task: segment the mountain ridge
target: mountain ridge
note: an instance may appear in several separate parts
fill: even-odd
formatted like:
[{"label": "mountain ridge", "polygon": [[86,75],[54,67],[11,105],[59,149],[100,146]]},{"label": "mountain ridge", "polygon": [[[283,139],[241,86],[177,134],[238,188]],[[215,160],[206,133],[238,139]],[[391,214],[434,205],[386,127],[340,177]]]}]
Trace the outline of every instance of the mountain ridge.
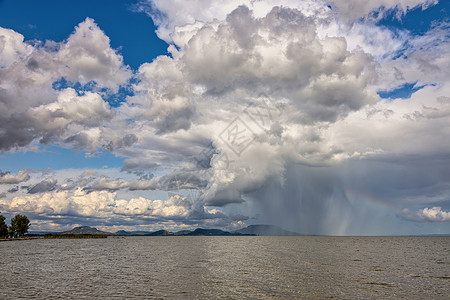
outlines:
[{"label": "mountain ridge", "polygon": [[233,231],[227,231],[219,229],[213,229],[197,228],[194,230],[182,230],[177,232],[173,232],[162,229],[155,231],[132,231],[120,230],[114,233],[113,232],[101,231],[94,227],[86,226],[81,226],[75,227],[70,230],[61,232],[54,232],[54,234],[85,234],[96,235],[119,236],[300,236],[305,235],[295,232],[288,231],[274,225],[265,225],[261,224],[259,225],[252,225]]},{"label": "mountain ridge", "polygon": [[244,228],[234,231],[235,232],[245,234],[252,234],[260,236],[303,236],[304,234],[288,231],[274,225],[265,225],[261,224],[259,225],[250,225]]},{"label": "mountain ridge", "polygon": [[130,231],[130,232],[122,230],[116,232],[117,235],[124,236],[248,236],[253,234],[246,234],[235,232],[231,232],[218,229],[208,229],[198,228],[192,231],[188,230],[184,230],[176,232],[172,232],[165,230],[159,230],[154,232],[138,231]]},{"label": "mountain ridge", "polygon": [[109,232],[98,230],[97,228],[88,226],[77,226],[79,227],[75,227],[70,230],[58,233],[59,234],[83,234],[102,235],[106,235],[110,236],[117,235],[117,234]]}]

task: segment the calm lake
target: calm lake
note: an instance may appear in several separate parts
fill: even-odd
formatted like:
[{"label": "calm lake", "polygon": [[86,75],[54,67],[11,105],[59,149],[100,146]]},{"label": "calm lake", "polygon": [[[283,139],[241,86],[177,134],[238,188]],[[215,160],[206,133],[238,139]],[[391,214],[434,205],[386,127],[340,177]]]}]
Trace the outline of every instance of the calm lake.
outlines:
[{"label": "calm lake", "polygon": [[35,298],[43,299],[54,298],[97,298],[206,299],[243,299],[343,298],[348,299],[363,298],[448,299],[450,292],[450,237],[110,237],[105,239],[49,240],[33,240],[10,242],[0,242],[0,299]]}]

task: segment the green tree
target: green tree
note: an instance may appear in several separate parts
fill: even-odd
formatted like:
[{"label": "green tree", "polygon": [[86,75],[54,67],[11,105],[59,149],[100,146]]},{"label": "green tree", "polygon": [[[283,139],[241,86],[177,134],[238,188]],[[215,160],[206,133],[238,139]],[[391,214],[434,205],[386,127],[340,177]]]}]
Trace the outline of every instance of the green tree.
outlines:
[{"label": "green tree", "polygon": [[16,236],[16,231],[15,227],[14,227],[10,225],[9,227],[8,225],[8,235],[13,238]]},{"label": "green tree", "polygon": [[30,225],[30,221],[29,220],[25,215],[19,215],[21,214],[17,215],[11,220],[11,224],[9,228],[10,234],[13,233],[13,236],[23,236],[28,230]]},{"label": "green tree", "polygon": [[5,222],[5,217],[2,215],[0,215],[0,237],[4,237],[8,236],[8,228]]}]

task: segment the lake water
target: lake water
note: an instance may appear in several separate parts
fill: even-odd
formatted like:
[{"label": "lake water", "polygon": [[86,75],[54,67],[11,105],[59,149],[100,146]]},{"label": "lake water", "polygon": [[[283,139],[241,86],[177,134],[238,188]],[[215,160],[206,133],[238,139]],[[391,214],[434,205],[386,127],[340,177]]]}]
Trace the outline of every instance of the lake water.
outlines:
[{"label": "lake water", "polygon": [[105,239],[53,240],[33,240],[10,242],[0,242],[0,299],[35,298],[97,298],[206,299],[243,299],[343,298],[348,299],[362,298],[449,299],[450,291],[450,237],[110,237]]}]

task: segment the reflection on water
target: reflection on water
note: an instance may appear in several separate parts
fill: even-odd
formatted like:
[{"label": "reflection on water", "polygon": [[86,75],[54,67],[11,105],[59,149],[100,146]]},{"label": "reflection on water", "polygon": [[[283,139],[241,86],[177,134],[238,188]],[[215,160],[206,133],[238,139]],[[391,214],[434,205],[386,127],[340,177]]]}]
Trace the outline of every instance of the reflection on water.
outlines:
[{"label": "reflection on water", "polygon": [[84,298],[170,298],[181,299],[204,298],[226,298],[230,299],[251,298],[349,298],[436,298],[446,299],[450,293],[450,237],[114,237],[106,239],[66,240],[32,240],[0,243],[0,299],[33,298]]}]

